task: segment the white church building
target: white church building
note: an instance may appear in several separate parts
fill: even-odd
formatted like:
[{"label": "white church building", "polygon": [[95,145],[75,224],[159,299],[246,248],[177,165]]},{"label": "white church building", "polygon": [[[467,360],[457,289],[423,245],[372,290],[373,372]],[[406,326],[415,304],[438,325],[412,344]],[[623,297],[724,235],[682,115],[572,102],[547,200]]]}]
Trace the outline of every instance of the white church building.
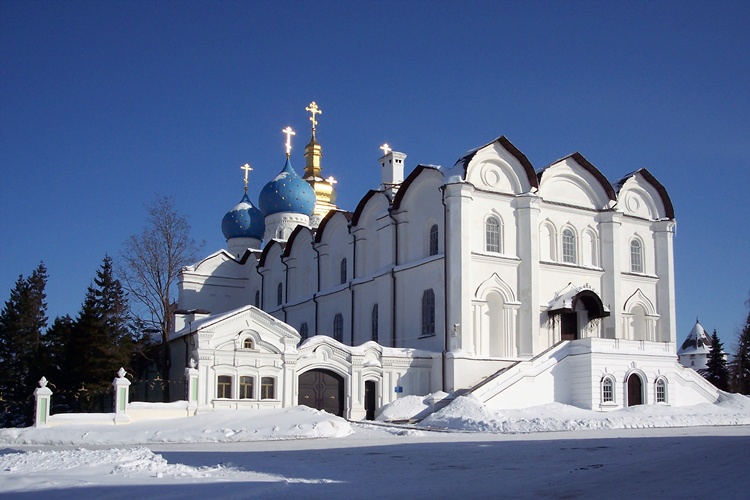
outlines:
[{"label": "white church building", "polygon": [[300,177],[292,166],[289,127],[284,167],[260,192],[257,208],[247,195],[247,166],[244,197],[225,216],[221,226],[228,245],[182,271],[172,344],[172,380],[179,380],[191,359],[196,360],[201,380],[195,396],[199,409],[283,407],[302,403],[353,419],[372,419],[379,408],[402,396],[434,394],[436,401],[471,392],[492,408],[515,408],[558,402],[600,411],[640,404],[684,405],[716,401],[719,392],[699,375],[677,363],[673,247],[675,220],[673,205],[664,186],[645,168],[629,173],[613,184],[578,152],[537,171],[522,152],[504,136],[463,154],[450,169],[419,164],[406,175],[405,154],[383,147],[384,154],[378,161],[383,183],[364,194],[353,212],[337,208],[333,180],[323,178],[316,128],[320,108],[311,103],[312,138],[305,148],[305,173]]}]

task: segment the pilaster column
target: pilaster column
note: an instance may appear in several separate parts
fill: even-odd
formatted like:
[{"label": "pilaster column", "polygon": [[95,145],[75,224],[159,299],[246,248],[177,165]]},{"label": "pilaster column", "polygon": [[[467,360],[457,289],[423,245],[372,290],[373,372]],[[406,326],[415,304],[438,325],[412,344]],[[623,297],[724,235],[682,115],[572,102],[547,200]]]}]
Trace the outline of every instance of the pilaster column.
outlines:
[{"label": "pilaster column", "polygon": [[521,260],[519,267],[518,299],[521,303],[518,313],[518,335],[519,343],[517,350],[519,356],[532,356],[543,349],[543,342],[539,337],[540,331],[539,252],[539,228],[540,198],[532,194],[524,194],[513,200],[516,213],[517,235],[517,242],[516,251]]},{"label": "pilaster column", "polygon": [[655,259],[656,273],[659,278],[657,285],[657,311],[660,316],[658,321],[657,336],[659,341],[669,341],[676,349],[676,321],[673,242],[676,225],[675,220],[662,220],[654,223],[653,228],[655,239]]},{"label": "pilaster column", "polygon": [[625,338],[627,332],[618,330],[622,324],[622,304],[620,300],[622,266],[621,261],[622,245],[626,244],[621,238],[622,213],[615,211],[608,211],[600,213],[601,257],[604,273],[602,279],[602,299],[604,303],[610,310],[610,316],[603,320],[604,329],[601,335],[605,338]]}]

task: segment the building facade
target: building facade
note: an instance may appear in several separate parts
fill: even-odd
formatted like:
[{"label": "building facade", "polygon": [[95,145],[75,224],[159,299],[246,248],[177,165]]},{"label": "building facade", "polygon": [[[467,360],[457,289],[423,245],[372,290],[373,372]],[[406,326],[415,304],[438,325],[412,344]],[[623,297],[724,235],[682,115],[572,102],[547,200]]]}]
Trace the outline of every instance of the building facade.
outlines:
[{"label": "building facade", "polygon": [[[365,194],[352,213],[336,207],[332,180],[323,180],[313,112],[313,136],[305,151],[305,177],[298,177],[291,166],[289,143],[284,168],[261,192],[257,210],[247,196],[226,215],[222,226],[229,245],[182,272],[173,347],[176,378],[190,356],[205,370],[201,403],[205,408],[248,404],[269,405],[310,404],[304,397],[311,383],[335,392],[343,400],[339,414],[357,419],[405,394],[439,393],[444,398],[471,391],[492,408],[525,407],[554,401],[603,410],[637,404],[688,404],[716,400],[716,389],[677,363],[673,247],[675,216],[667,191],[646,168],[631,172],[613,184],[578,152],[539,170],[504,136],[464,154],[450,169],[420,164],[405,177],[405,155],[385,147],[379,162],[383,182]],[[254,367],[254,398],[243,397],[238,388],[244,367]],[[265,370],[273,371],[278,390],[271,399],[257,392]],[[362,375],[362,349],[370,353],[368,375]],[[336,381],[313,383],[307,372]],[[243,338],[252,338],[254,348],[243,351]],[[337,353],[321,357],[320,349]]]}]

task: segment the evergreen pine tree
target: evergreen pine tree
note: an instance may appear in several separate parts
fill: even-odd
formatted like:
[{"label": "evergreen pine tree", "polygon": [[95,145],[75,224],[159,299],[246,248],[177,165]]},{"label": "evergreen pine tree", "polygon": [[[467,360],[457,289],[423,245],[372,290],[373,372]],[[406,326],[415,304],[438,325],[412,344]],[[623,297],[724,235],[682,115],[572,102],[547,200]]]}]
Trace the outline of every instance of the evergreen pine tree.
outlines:
[{"label": "evergreen pine tree", "polygon": [[66,355],[66,347],[72,338],[75,327],[75,322],[68,314],[61,317],[57,317],[45,335],[43,349],[46,354],[44,362],[44,372],[54,393],[52,400],[52,413],[63,413],[71,411],[72,407],[70,402],[71,396],[68,367]]},{"label": "evergreen pine tree", "polygon": [[133,348],[132,336],[129,327],[129,313],[127,299],[121,284],[114,276],[112,258],[106,256],[94,279],[94,283],[89,287],[70,339],[66,344],[65,367],[67,389],[78,392],[77,409],[91,411],[108,411],[112,379],[119,368],[123,367],[128,371]]},{"label": "evergreen pine tree", "polygon": [[1,426],[21,426],[30,424],[33,414],[33,391],[42,375],[43,363],[43,331],[47,323],[45,293],[47,274],[45,265],[41,262],[28,278],[19,277],[0,315],[0,393],[3,403],[2,413],[0,420]]},{"label": "evergreen pine tree", "polygon": [[[739,333],[737,348],[731,364],[731,373],[732,387],[733,391],[741,394],[750,395],[750,313],[749,311],[744,327]],[[747,304],[750,308],[750,299]]]},{"label": "evergreen pine tree", "polygon": [[704,377],[719,389],[725,391],[729,389],[729,374],[726,359],[723,353],[723,346],[719,338],[715,329],[714,330],[711,339],[711,347],[708,356],[707,363],[707,367]]}]

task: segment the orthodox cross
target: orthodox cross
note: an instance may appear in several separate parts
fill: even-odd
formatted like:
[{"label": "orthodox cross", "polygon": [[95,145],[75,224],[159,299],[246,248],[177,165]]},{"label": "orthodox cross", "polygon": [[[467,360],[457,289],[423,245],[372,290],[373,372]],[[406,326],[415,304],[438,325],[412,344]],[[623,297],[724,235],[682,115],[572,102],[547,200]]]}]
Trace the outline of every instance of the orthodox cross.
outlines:
[{"label": "orthodox cross", "polygon": [[379,148],[383,150],[383,152],[384,156],[388,154],[393,149],[386,143]]},{"label": "orthodox cross", "polygon": [[329,176],[326,180],[329,184],[333,185],[337,183],[337,181],[333,176]]},{"label": "orthodox cross", "polygon": [[312,130],[315,131],[316,126],[318,122],[316,121],[315,116],[317,114],[322,114],[322,111],[314,101],[312,102],[311,102],[309,106],[304,109],[312,114],[313,115],[309,118],[312,123]]},{"label": "orthodox cross", "polygon": [[248,176],[249,172],[253,170],[251,166],[247,163],[239,168],[241,168],[244,172],[244,182],[245,186],[244,188],[246,193],[247,193],[248,187]]},{"label": "orthodox cross", "polygon": [[292,130],[290,126],[287,126],[286,128],[282,130],[282,132],[287,135],[287,138],[285,146],[286,146],[286,152],[287,156],[289,156],[291,151],[291,136],[296,135],[296,133]]}]

